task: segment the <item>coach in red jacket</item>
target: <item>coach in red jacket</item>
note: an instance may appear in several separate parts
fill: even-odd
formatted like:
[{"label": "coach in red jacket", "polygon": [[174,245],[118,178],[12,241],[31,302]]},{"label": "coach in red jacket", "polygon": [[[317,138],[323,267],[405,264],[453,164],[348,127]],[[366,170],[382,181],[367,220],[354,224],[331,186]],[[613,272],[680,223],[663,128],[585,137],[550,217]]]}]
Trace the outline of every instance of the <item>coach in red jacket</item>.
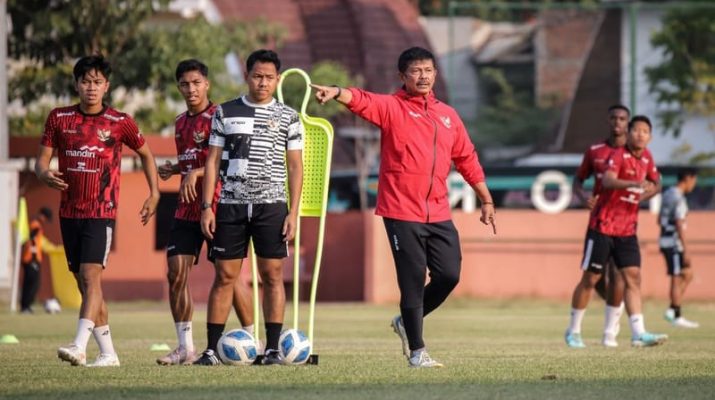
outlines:
[{"label": "coach in red jacket", "polygon": [[[322,104],[333,99],[347,106],[349,110],[381,128],[381,155],[376,214],[382,216],[394,258],[401,295],[400,308],[402,313],[393,319],[392,327],[402,340],[403,351],[411,367],[442,367],[426,353],[422,335],[424,317],[434,310],[443,302],[459,281],[461,254],[458,234],[451,220],[448,198],[447,179],[452,162],[481,199],[481,223],[492,225],[496,234],[494,205],[485,181],[485,176],[474,147],[460,118],[453,108],[436,99],[432,90],[437,74],[434,56],[424,48],[414,47],[403,51],[398,61],[399,76],[403,84],[402,88],[391,95],[377,94],[354,88],[313,85],[318,101]],[[430,282],[425,286],[425,267],[430,271]]]}]

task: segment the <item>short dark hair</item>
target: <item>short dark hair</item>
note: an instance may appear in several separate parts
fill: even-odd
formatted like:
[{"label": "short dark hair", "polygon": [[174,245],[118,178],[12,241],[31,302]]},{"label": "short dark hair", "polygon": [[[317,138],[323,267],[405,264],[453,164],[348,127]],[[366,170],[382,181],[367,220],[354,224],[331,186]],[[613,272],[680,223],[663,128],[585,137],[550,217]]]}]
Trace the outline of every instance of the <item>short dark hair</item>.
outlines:
[{"label": "short dark hair", "polygon": [[436,68],[436,63],[434,55],[428,50],[420,47],[411,47],[401,53],[398,59],[398,69],[400,73],[405,73],[410,64],[415,61],[424,60],[431,60]]},{"label": "short dark hair", "polygon": [[682,182],[686,179],[690,177],[697,176],[698,172],[699,171],[695,168],[691,167],[686,167],[678,170],[677,175],[677,180],[678,182]]},{"label": "short dark hair", "polygon": [[613,104],[615,105],[611,105],[608,109],[608,111],[609,115],[611,111],[618,110],[623,110],[630,116],[631,113],[629,108],[622,104]]},{"label": "short dark hair", "polygon": [[52,221],[53,213],[52,209],[49,209],[51,208],[45,206],[40,208],[38,213],[41,215],[43,215],[48,221]]},{"label": "short dark hair", "polygon": [[187,59],[179,62],[176,68],[175,77],[178,83],[180,79],[184,73],[192,71],[197,71],[207,78],[209,74],[208,67],[202,62],[196,59]]},{"label": "short dark hair", "polygon": [[276,52],[271,50],[263,49],[259,49],[250,54],[246,62],[246,72],[251,71],[256,62],[269,63],[273,63],[275,66],[277,71],[280,71],[281,62]]},{"label": "short dark hair", "polygon": [[77,81],[86,75],[89,71],[95,70],[101,73],[108,80],[112,71],[110,63],[100,55],[94,55],[92,56],[86,56],[79,59],[73,69],[74,80]]},{"label": "short dark hair", "polygon": [[632,129],[636,122],[642,122],[646,123],[649,127],[650,130],[652,130],[652,125],[650,120],[647,116],[641,115],[637,115],[632,117],[629,123],[628,128],[630,130]]}]

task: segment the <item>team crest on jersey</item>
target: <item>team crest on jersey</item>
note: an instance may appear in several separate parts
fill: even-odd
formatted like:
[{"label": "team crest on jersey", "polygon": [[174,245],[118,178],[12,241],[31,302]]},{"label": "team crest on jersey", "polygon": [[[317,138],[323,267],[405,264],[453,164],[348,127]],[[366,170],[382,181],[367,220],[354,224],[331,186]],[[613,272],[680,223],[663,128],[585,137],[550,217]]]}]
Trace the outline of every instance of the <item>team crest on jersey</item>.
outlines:
[{"label": "team crest on jersey", "polygon": [[444,126],[448,129],[452,128],[451,127],[451,120],[449,117],[441,116],[440,118]]},{"label": "team crest on jersey", "polygon": [[206,135],[205,132],[201,131],[194,131],[193,134],[193,138],[194,140],[197,144],[202,142],[206,139]]},{"label": "team crest on jersey", "polygon": [[105,142],[110,139],[111,135],[111,130],[107,130],[99,129],[97,131],[97,135],[100,141]]}]

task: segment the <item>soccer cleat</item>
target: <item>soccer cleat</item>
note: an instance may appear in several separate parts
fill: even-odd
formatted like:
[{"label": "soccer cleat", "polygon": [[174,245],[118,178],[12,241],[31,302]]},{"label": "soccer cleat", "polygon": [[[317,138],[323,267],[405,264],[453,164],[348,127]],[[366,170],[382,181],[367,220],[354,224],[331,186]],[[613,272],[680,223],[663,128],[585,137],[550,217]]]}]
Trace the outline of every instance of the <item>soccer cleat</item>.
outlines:
[{"label": "soccer cleat", "polygon": [[633,338],[631,343],[633,347],[647,347],[656,346],[661,344],[668,340],[668,334],[658,334],[645,332],[638,337]]},{"label": "soccer cleat", "polygon": [[616,335],[618,334],[605,332],[602,339],[602,345],[606,347],[613,348],[618,347],[618,343],[616,339]]},{"label": "soccer cleat", "polygon": [[391,322],[391,326],[396,334],[400,337],[402,345],[402,349],[404,357],[410,358],[410,351],[409,344],[406,332],[402,321],[402,317],[399,315],[393,318]]},{"label": "soccer cleat", "polygon": [[94,363],[88,364],[87,367],[120,367],[120,362],[118,358],[117,354],[100,353],[95,360]]},{"label": "soccer cleat", "polygon": [[200,357],[193,362],[192,365],[207,366],[215,366],[220,364],[220,362],[216,355],[214,351],[210,349],[206,349],[200,356]]},{"label": "soccer cleat", "polygon": [[169,353],[162,357],[156,359],[157,364],[162,365],[175,365],[190,364],[197,359],[196,355],[194,351],[189,351],[181,347],[177,347]]},{"label": "soccer cleat", "polygon": [[280,365],[284,364],[284,360],[279,351],[274,349],[269,349],[265,351],[265,354],[261,361],[260,365]]},{"label": "soccer cleat", "polygon": [[58,356],[61,360],[69,362],[73,366],[86,366],[86,354],[80,347],[73,343],[70,344],[65,346],[59,347],[57,352]]},{"label": "soccer cleat", "polygon": [[586,347],[583,341],[580,333],[571,333],[567,330],[565,333],[565,341],[568,347],[573,348],[584,348]]},{"label": "soccer cleat", "polygon": [[685,319],[684,317],[678,317],[673,320],[672,323],[673,326],[683,328],[699,328],[699,323]]},{"label": "soccer cleat", "polygon": [[672,324],[675,320],[676,319],[675,315],[675,311],[671,308],[668,308],[664,314],[664,319],[670,323]]},{"label": "soccer cleat", "polygon": [[408,358],[408,363],[409,367],[414,368],[440,368],[444,366],[443,364],[436,361],[432,359],[429,355],[425,349],[413,352],[412,356]]}]

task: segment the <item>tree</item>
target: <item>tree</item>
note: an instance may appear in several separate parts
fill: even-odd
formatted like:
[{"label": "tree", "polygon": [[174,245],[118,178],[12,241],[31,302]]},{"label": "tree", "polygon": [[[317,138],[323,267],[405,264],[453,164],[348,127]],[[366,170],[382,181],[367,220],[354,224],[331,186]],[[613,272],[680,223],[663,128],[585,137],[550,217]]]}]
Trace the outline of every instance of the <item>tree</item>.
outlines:
[{"label": "tree", "polygon": [[669,11],[664,17],[662,29],[653,35],[651,41],[653,46],[663,52],[664,60],[660,65],[645,69],[650,92],[654,94],[658,103],[666,107],[658,116],[667,131],[679,137],[685,117],[689,114],[693,114],[711,117],[715,116],[715,22],[715,8],[688,8]]},{"label": "tree", "polygon": [[[177,112],[175,104],[182,104],[175,86],[174,68],[181,59],[199,58],[209,66],[212,83],[211,96],[216,101],[224,101],[240,92],[241,88],[237,80],[228,73],[225,61],[226,54],[232,53],[240,57],[257,48],[266,46],[279,47],[286,31],[283,27],[263,21],[225,25],[211,25],[203,17],[172,23],[158,23],[150,18],[164,9],[168,1],[123,0],[119,1],[99,0],[9,0],[8,11],[13,24],[9,40],[9,54],[14,60],[9,90],[10,99],[20,99],[26,110],[25,116],[11,118],[10,125],[13,134],[40,134],[49,105],[36,102],[46,93],[65,100],[75,95],[71,74],[73,64],[79,56],[101,53],[111,61],[114,71],[111,78],[113,91],[120,87],[128,91],[146,91],[153,100],[149,105],[138,108],[134,113],[141,130],[149,133],[161,131],[171,125]],[[125,102],[117,99],[118,108]]]}]

